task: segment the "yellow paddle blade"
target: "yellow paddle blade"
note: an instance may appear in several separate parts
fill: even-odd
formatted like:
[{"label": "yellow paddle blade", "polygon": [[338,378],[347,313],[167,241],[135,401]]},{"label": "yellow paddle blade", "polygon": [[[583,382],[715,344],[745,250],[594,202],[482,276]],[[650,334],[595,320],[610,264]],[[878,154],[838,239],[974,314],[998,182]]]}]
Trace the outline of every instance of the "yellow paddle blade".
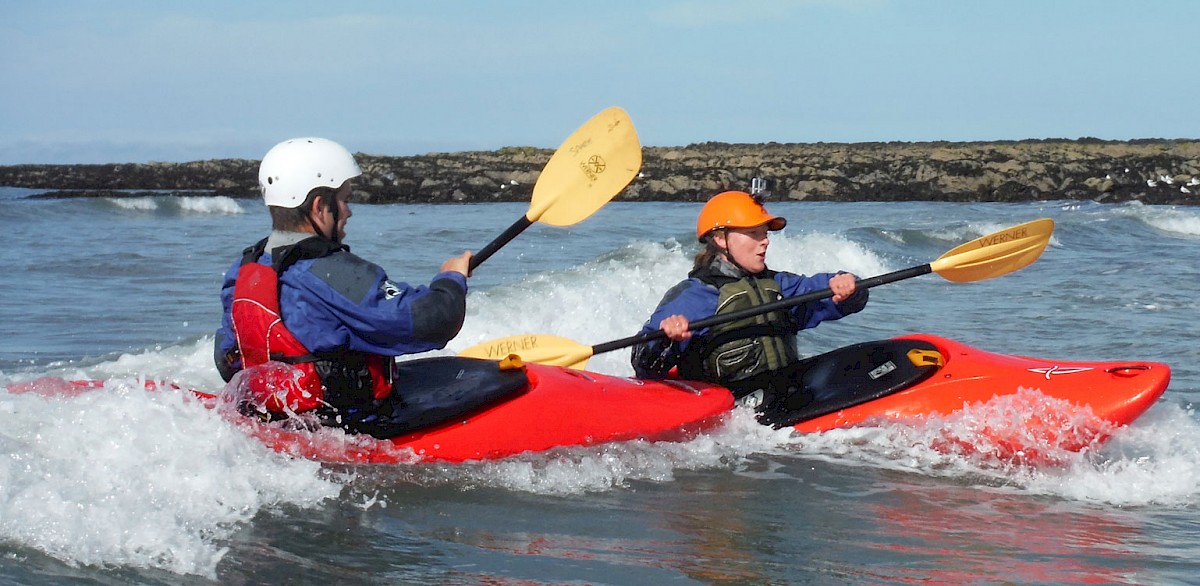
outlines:
[{"label": "yellow paddle blade", "polygon": [[583,345],[563,337],[545,334],[525,334],[492,340],[470,347],[459,352],[459,356],[492,360],[500,360],[512,355],[517,355],[525,362],[560,366],[582,370],[593,353],[592,347]]},{"label": "yellow paddle blade", "polygon": [[626,187],[639,172],[642,162],[642,149],[632,122],[626,112],[618,107],[611,107],[597,114],[566,139],[544,167],[534,187],[530,208],[525,217],[532,222],[540,222],[555,226],[570,226],[589,217]]},{"label": "yellow paddle blade", "polygon": [[1043,218],[987,235],[952,249],[930,264],[932,271],[953,282],[972,282],[1000,276],[1027,266],[1039,258],[1049,241],[1055,225],[1050,218]]}]

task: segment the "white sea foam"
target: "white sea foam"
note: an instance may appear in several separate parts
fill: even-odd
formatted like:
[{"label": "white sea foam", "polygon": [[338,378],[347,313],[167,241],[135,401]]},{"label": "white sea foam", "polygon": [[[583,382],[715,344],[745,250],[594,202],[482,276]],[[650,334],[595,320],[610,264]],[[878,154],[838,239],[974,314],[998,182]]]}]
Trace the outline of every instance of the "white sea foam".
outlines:
[{"label": "white sea foam", "polygon": [[124,210],[153,212],[165,209],[176,209],[183,213],[202,214],[241,214],[245,212],[236,200],[227,196],[204,197],[183,196],[179,197],[171,196],[146,196],[142,197],[116,198],[103,198],[109,203]]},{"label": "white sea foam", "polygon": [[[1187,207],[1163,206],[1149,206],[1137,201],[1133,201],[1117,206],[1102,208],[1100,213],[1106,216],[1121,218],[1132,218],[1151,227],[1165,232],[1177,234],[1189,238],[1200,236],[1200,212]],[[1107,221],[1107,217],[1099,217],[1098,221]]]},{"label": "white sea foam", "polygon": [[1152,226],[1161,230],[1191,237],[1200,236],[1200,215],[1194,212],[1177,210],[1163,210],[1145,218],[1146,222]]},{"label": "white sea foam", "polygon": [[890,270],[877,255],[858,244],[839,235],[816,232],[807,232],[798,235],[784,234],[774,237],[768,250],[767,264],[773,269],[805,274],[845,271],[864,277],[880,274]]},{"label": "white sea foam", "polygon": [[130,198],[105,198],[106,201],[120,208],[129,210],[144,211],[152,211],[157,210],[159,206],[156,199],[152,197],[132,197]]},{"label": "white sea foam", "polygon": [[186,196],[178,198],[178,205],[182,211],[196,213],[225,214],[241,214],[245,212],[235,199],[226,196],[206,197],[194,197]]},{"label": "white sea foam", "polygon": [[185,394],[176,392],[146,392],[140,379],[114,379],[102,389],[70,397],[44,397],[34,393],[13,395],[0,390],[0,445],[7,456],[0,464],[0,539],[39,550],[71,564],[144,567],[215,578],[215,567],[226,551],[221,542],[259,512],[284,503],[309,508],[339,494],[342,486],[324,477],[318,464],[279,456]]},{"label": "white sea foam", "polygon": [[1200,427],[1192,415],[1177,405],[1168,402],[1157,405],[1131,426],[1117,431],[1112,439],[1095,453],[1082,455],[1063,469],[1029,470],[1022,482],[1029,491],[1079,500],[1102,502],[1122,506],[1156,504],[1173,506],[1193,504],[1200,493]]}]

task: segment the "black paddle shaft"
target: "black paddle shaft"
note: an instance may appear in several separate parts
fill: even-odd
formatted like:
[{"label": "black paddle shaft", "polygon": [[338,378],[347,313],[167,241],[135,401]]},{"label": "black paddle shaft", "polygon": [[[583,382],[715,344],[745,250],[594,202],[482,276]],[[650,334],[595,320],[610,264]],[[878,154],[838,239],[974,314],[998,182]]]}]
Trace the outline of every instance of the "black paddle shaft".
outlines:
[{"label": "black paddle shaft", "polygon": [[[709,327],[734,321],[831,297],[835,294],[827,288],[822,290],[786,298],[769,303],[725,314],[717,315],[691,322],[688,328],[694,331]],[[901,280],[924,275],[933,271],[930,264],[918,266],[856,281],[857,288],[869,288]],[[593,355],[636,345],[654,340],[666,338],[665,332],[661,329],[592,346]]]},{"label": "black paddle shaft", "polygon": [[523,216],[515,222],[499,236],[489,243],[477,253],[473,255],[468,268],[471,272],[501,248],[515,238],[535,222]]}]

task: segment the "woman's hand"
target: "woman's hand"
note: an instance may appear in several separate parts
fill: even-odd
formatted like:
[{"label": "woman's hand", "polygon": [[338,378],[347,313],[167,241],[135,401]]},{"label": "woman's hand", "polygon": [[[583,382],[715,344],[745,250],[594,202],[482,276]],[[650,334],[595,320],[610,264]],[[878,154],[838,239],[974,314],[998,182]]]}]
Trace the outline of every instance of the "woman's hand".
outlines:
[{"label": "woman's hand", "polygon": [[840,273],[829,280],[829,287],[835,295],[831,298],[834,303],[838,303],[852,296],[857,290],[856,283],[857,279],[853,274],[847,273]]},{"label": "woman's hand", "polygon": [[680,342],[689,339],[692,335],[687,318],[681,315],[674,315],[666,318],[659,324],[660,329],[664,331],[668,338],[676,342]]}]

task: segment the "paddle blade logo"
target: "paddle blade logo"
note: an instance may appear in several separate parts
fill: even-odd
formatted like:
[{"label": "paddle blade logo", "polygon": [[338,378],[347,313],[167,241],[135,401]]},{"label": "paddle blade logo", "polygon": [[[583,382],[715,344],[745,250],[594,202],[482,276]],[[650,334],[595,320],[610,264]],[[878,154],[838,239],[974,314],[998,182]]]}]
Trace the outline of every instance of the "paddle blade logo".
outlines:
[{"label": "paddle blade logo", "polygon": [[597,176],[605,170],[607,165],[603,157],[599,155],[593,155],[581,162],[580,166],[582,170],[592,181],[596,180]]},{"label": "paddle blade logo", "polygon": [[488,359],[500,359],[512,355],[521,355],[531,350],[539,348],[538,335],[527,335],[525,336],[514,336],[475,346],[459,354]]}]

